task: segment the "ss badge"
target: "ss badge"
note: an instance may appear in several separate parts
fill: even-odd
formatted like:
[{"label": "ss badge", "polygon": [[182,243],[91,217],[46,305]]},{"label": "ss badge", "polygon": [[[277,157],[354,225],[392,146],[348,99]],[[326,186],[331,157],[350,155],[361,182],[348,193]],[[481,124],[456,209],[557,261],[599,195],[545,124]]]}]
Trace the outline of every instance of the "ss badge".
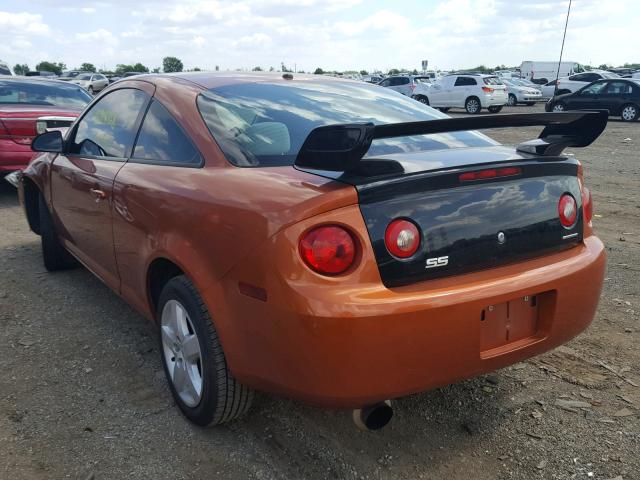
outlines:
[{"label": "ss badge", "polygon": [[428,269],[431,268],[442,267],[448,265],[448,262],[449,256],[441,256],[443,257],[438,257],[428,258],[426,261],[426,267],[424,267]]}]

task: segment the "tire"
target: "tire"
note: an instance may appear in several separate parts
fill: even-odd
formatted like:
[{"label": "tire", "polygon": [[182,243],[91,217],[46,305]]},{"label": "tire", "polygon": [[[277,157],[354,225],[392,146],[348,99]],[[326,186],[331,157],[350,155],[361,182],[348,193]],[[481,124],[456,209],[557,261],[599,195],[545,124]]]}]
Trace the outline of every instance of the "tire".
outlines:
[{"label": "tire", "polygon": [[492,107],[488,107],[488,111],[491,113],[499,113],[503,108],[503,106],[490,106]]},{"label": "tire", "polygon": [[[236,419],[247,412],[253,400],[253,391],[236,380],[229,371],[220,340],[210,315],[194,285],[183,274],[169,280],[160,294],[157,311],[157,319],[160,330],[159,340],[161,357],[166,377],[175,401],[182,412],[191,422],[201,426],[212,426]],[[176,380],[178,374],[182,376],[179,385]]]},{"label": "tire", "polygon": [[552,112],[561,112],[566,110],[565,104],[561,102],[557,102],[559,103],[554,104],[552,108]]},{"label": "tire", "polygon": [[640,114],[640,108],[635,104],[627,104],[622,107],[620,112],[622,120],[626,122],[631,122],[635,121],[639,118]]},{"label": "tire", "polygon": [[429,104],[430,106],[428,98],[422,95],[417,95],[419,96],[414,97],[415,100],[428,106]]},{"label": "tire", "polygon": [[73,268],[79,265],[77,261],[59,242],[51,215],[42,194],[39,194],[38,206],[39,214],[39,224],[41,239],[42,254],[45,267],[48,271],[59,271]]},{"label": "tire", "polygon": [[516,106],[518,102],[517,101],[517,97],[513,94],[509,94],[508,96],[507,105],[510,106]]},{"label": "tire", "polygon": [[88,92],[92,95],[94,94],[94,90],[92,86],[90,85],[88,88]]},{"label": "tire", "polygon": [[469,97],[465,102],[465,110],[470,114],[478,114],[481,110],[482,109],[480,101],[477,97]]}]

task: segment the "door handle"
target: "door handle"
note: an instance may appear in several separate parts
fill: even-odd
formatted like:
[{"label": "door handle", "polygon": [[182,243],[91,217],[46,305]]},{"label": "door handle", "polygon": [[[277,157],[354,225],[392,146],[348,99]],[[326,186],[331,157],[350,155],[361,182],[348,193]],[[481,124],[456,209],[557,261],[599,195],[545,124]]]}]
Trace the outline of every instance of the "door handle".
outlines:
[{"label": "door handle", "polygon": [[90,191],[91,194],[95,197],[96,201],[97,202],[101,200],[106,198],[106,196],[107,196],[105,192],[99,189],[91,188]]}]

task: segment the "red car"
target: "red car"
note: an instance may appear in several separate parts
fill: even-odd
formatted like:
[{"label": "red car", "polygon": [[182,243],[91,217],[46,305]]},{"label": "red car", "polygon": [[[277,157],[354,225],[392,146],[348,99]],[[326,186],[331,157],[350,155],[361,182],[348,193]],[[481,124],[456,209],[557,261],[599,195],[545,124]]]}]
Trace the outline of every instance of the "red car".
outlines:
[{"label": "red car", "polygon": [[93,98],[79,86],[56,80],[49,80],[38,78],[16,77],[3,77],[0,81],[0,175],[14,171],[23,169],[34,155],[30,147],[33,139],[36,135],[52,128],[64,128],[69,126]]},{"label": "red car", "polygon": [[[217,424],[236,418],[249,408],[253,390],[271,392],[326,407],[355,408],[359,424],[380,429],[391,417],[390,399],[430,389],[522,361],[564,343],[586,328],[594,316],[604,276],[605,249],[592,230],[593,204],[578,159],[561,154],[565,147],[587,147],[606,128],[607,112],[576,112],[481,116],[452,118],[401,94],[370,84],[303,75],[185,73],[178,75],[149,75],[120,80],[99,94],[65,134],[52,130],[37,137],[31,147],[41,152],[20,175],[18,191],[31,229],[41,236],[44,265],[50,271],[82,264],[158,327],[159,349],[169,386],[180,409],[197,425]],[[544,126],[540,138],[512,147],[503,146],[471,129]]]}]

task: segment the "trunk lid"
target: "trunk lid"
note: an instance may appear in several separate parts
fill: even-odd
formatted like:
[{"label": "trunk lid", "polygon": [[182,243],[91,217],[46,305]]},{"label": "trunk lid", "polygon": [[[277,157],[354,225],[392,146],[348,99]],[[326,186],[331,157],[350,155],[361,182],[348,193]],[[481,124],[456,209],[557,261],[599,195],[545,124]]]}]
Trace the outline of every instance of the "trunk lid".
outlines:
[{"label": "trunk lid", "polygon": [[[571,247],[582,241],[582,205],[577,160],[561,157],[542,157],[518,153],[512,148],[498,146],[483,148],[464,148],[397,155],[366,161],[399,164],[395,168],[404,170],[404,174],[381,179],[347,178],[357,189],[361,211],[368,230],[383,283],[391,287],[494,267]],[[417,225],[421,233],[421,242],[417,252],[409,259],[399,259],[390,254],[385,244],[385,231],[390,222],[398,218],[408,219]],[[570,193],[576,201],[578,211],[577,220],[571,228],[565,228],[561,223],[558,212],[558,202],[564,193]],[[505,167],[517,167],[520,173],[514,176],[461,182],[460,174]]]}]

